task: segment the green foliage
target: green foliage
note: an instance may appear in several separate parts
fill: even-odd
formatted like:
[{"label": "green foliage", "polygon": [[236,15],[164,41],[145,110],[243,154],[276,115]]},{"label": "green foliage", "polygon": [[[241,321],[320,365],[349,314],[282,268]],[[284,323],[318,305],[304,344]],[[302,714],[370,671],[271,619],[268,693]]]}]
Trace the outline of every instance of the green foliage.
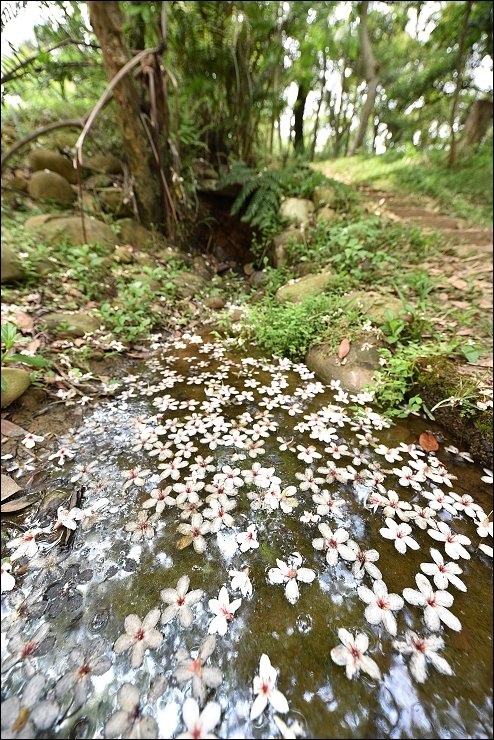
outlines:
[{"label": "green foliage", "polygon": [[[33,368],[44,368],[50,365],[49,361],[39,356],[30,355],[11,351],[16,345],[28,341],[18,331],[16,326],[9,321],[1,325],[1,342],[2,346],[1,359],[2,366],[12,362],[21,363]],[[6,384],[2,377],[2,391],[6,390]]]}]

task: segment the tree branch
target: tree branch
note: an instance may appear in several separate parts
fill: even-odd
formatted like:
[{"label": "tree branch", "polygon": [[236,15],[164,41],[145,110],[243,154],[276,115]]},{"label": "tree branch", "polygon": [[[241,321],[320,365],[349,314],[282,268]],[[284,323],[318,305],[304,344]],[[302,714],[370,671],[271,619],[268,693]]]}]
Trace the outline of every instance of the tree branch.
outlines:
[{"label": "tree branch", "polygon": [[1,156],[1,168],[3,169],[8,160],[20,149],[30,142],[35,140],[44,134],[61,128],[83,128],[87,115],[82,118],[76,119],[68,119],[52,123],[38,129],[24,137],[17,142]]}]

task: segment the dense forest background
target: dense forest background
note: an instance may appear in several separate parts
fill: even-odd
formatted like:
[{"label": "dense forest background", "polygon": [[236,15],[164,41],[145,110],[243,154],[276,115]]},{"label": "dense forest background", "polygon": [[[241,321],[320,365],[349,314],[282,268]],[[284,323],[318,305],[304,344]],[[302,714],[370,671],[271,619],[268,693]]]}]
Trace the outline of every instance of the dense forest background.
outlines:
[{"label": "dense forest background", "polygon": [[193,190],[193,164],[201,160],[221,171],[237,161],[259,167],[292,159],[309,160],[383,154],[390,161],[404,155],[428,157],[439,167],[453,168],[475,157],[490,158],[490,127],[492,119],[492,3],[479,1],[456,2],[108,2],[2,2],[2,33],[19,18],[41,8],[47,18],[34,27],[34,40],[17,46],[4,40],[2,51],[2,165],[15,163],[15,155],[45,127],[84,129],[76,154],[81,161],[86,152],[103,151],[123,155],[129,165],[137,207],[142,222],[171,233]]}]

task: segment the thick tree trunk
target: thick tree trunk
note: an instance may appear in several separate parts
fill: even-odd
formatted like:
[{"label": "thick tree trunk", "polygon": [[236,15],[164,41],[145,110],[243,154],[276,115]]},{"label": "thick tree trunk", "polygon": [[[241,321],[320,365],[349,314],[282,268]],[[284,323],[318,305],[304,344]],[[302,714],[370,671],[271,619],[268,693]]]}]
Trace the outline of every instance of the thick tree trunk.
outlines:
[{"label": "thick tree trunk", "polygon": [[[134,191],[139,215],[143,224],[148,227],[155,226],[164,231],[166,220],[163,204],[164,200],[158,168],[153,161],[150,143],[141,121],[139,102],[141,97],[131,76],[127,76],[115,86],[114,95],[118,125],[123,139],[123,149],[133,180]],[[117,1],[94,1],[88,3],[91,24],[101,46],[107,76],[110,81],[129,60],[129,53],[124,41],[122,29],[122,18]]]},{"label": "thick tree trunk", "polygon": [[364,0],[360,5],[360,22],[359,26],[360,54],[364,70],[365,78],[367,83],[366,100],[362,109],[358,130],[354,141],[350,150],[350,156],[354,155],[363,143],[367,128],[369,119],[374,108],[376,94],[378,82],[379,65],[373,54],[367,23],[368,1]]},{"label": "thick tree trunk", "polygon": [[466,153],[480,143],[486,134],[493,116],[493,101],[489,99],[481,99],[473,102],[468,113],[463,132],[462,138],[458,144],[456,152],[458,156]]},{"label": "thick tree trunk", "polygon": [[303,154],[305,150],[304,135],[304,115],[305,107],[308,91],[305,86],[301,81],[298,85],[298,89],[297,98],[295,102],[293,111],[294,115],[293,134],[294,150],[295,154]]}]

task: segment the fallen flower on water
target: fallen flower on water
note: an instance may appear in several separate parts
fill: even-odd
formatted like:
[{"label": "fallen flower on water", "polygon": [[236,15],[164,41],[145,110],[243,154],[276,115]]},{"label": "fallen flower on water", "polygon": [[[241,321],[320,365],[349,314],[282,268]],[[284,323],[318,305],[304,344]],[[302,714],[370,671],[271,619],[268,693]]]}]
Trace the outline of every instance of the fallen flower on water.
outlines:
[{"label": "fallen flower on water", "polygon": [[269,658],[266,654],[262,654],[260,659],[259,670],[259,675],[254,677],[253,686],[253,693],[258,695],[251,706],[250,719],[254,720],[263,712],[269,702],[277,712],[284,714],[289,711],[288,703],[285,697],[276,687],[277,673],[276,669],[272,666]]},{"label": "fallen flower on water", "polygon": [[379,680],[381,679],[380,669],[375,661],[365,654],[369,645],[368,637],[363,633],[357,633],[354,637],[347,629],[341,628],[338,631],[338,636],[342,644],[332,649],[330,654],[333,661],[338,665],[345,666],[347,678],[351,679],[356,674],[361,670],[367,673],[372,678]]},{"label": "fallen flower on water", "polygon": [[394,641],[393,646],[402,654],[411,656],[409,668],[411,673],[419,683],[423,683],[427,677],[427,662],[430,662],[437,671],[445,675],[453,675],[453,671],[445,659],[438,655],[436,652],[444,647],[444,642],[442,638],[436,635],[430,635],[427,637],[422,637],[409,629],[405,634],[405,641]]}]

